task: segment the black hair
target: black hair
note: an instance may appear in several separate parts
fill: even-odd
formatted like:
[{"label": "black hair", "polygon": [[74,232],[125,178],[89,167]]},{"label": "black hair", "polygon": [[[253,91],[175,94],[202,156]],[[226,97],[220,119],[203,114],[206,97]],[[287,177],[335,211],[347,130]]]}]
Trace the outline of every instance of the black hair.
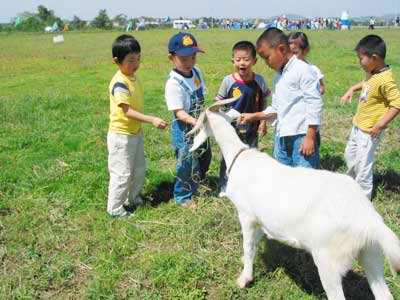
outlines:
[{"label": "black hair", "polygon": [[141,52],[141,48],[139,43],[133,36],[125,34],[118,36],[112,45],[112,55],[117,59],[117,63],[121,64],[124,59],[128,54],[133,53],[139,53]]},{"label": "black hair", "polygon": [[303,51],[304,50],[308,48],[309,48],[309,42],[308,38],[306,34],[302,32],[291,32],[288,36],[289,43],[293,40],[298,39],[299,37],[300,41],[300,47]]},{"label": "black hair", "polygon": [[359,41],[356,47],[355,46],[355,51],[360,52],[366,55],[371,57],[374,53],[383,59],[385,59],[386,53],[386,46],[384,40],[380,37],[376,35],[367,35]]},{"label": "black hair", "polygon": [[284,44],[285,46],[289,46],[287,34],[286,36],[283,31],[277,28],[269,28],[262,33],[257,40],[256,45],[257,49],[258,48],[260,47],[262,43],[267,43],[271,48],[276,46],[279,44]]},{"label": "black hair", "polygon": [[235,51],[239,50],[243,50],[250,51],[253,58],[256,58],[256,50],[254,44],[249,41],[239,41],[233,46],[232,50],[232,54],[234,54]]}]

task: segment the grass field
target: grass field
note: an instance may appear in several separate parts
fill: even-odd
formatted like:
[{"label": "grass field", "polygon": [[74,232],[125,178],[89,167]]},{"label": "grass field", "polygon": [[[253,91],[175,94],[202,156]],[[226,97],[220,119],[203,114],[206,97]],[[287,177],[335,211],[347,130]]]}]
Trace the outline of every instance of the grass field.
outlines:
[{"label": "grass field", "polygon": [[[111,62],[110,45],[119,32],[64,33],[65,43],[53,46],[51,34],[0,34],[0,299],[307,299],[317,299],[325,297],[315,267],[309,255],[277,243],[261,241],[255,263],[255,282],[245,290],[236,289],[235,280],[241,267],[240,258],[242,253],[240,228],[233,205],[226,199],[216,198],[215,184],[218,173],[218,148],[213,146],[214,157],[207,183],[200,187],[199,206],[195,212],[178,207],[170,197],[170,188],[173,181],[175,161],[170,145],[170,133],[145,125],[145,146],[148,168],[143,195],[148,200],[145,206],[138,209],[133,217],[126,219],[112,219],[106,213],[107,169],[106,135],[108,123],[108,83],[117,68]],[[346,32],[309,32],[312,49],[308,59],[323,70],[327,87],[322,134],[322,167],[344,173],[343,153],[356,103],[346,106],[339,105],[339,99],[349,86],[362,79],[363,75],[353,49],[357,41],[368,33],[365,29]],[[387,130],[380,148],[375,167],[376,192],[373,202],[389,226],[400,236],[400,117]],[[135,32],[142,46],[143,63],[139,72],[145,89],[145,111],[172,121],[163,99],[165,78],[171,67],[167,59],[166,44],[173,31]],[[205,75],[209,92],[208,103],[213,98],[224,75],[232,71],[230,50],[234,42],[243,39],[255,41],[260,31],[215,31],[193,32],[206,53],[199,56],[198,63]],[[344,281],[345,291],[349,299],[373,299],[361,268],[355,265]],[[387,62],[400,79],[400,30],[382,30],[375,30],[388,44]],[[387,281],[396,300],[400,298],[400,280],[392,277],[385,263]],[[255,68],[271,85],[273,74],[260,59]],[[271,152],[272,136],[271,132],[260,141],[265,151]]]}]

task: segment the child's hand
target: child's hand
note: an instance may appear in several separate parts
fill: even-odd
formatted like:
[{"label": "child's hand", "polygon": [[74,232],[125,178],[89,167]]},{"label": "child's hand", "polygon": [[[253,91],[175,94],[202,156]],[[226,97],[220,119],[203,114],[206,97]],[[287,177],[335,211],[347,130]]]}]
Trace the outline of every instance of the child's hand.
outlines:
[{"label": "child's hand", "polygon": [[377,123],[378,124],[375,124],[373,128],[369,131],[369,133],[372,138],[376,138],[381,132],[381,131],[385,128],[381,126]]},{"label": "child's hand", "polygon": [[300,153],[301,153],[305,156],[309,156],[313,154],[315,150],[315,142],[313,138],[305,136],[303,143],[300,147]]},{"label": "child's hand", "polygon": [[154,116],[152,122],[153,126],[154,126],[159,129],[165,129],[168,125],[169,124],[165,121],[159,118],[155,117]]},{"label": "child's hand", "polygon": [[258,133],[260,137],[263,137],[267,132],[267,128],[266,123],[265,121],[261,121],[259,126],[258,129]]},{"label": "child's hand", "polygon": [[254,114],[250,113],[242,113],[240,117],[238,119],[238,123],[241,124],[250,123],[254,121]]},{"label": "child's hand", "polygon": [[341,103],[343,104],[349,102],[351,102],[352,98],[354,92],[353,89],[350,88],[341,98]]}]

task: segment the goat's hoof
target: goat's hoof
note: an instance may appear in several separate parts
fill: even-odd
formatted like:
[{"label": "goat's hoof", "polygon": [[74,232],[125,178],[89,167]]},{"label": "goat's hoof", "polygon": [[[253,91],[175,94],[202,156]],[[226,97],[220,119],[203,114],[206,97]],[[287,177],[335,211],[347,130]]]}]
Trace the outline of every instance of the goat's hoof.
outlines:
[{"label": "goat's hoof", "polygon": [[240,276],[239,276],[236,282],[238,287],[240,288],[244,288],[250,284],[253,280],[253,279],[250,275],[250,277],[242,275]]}]

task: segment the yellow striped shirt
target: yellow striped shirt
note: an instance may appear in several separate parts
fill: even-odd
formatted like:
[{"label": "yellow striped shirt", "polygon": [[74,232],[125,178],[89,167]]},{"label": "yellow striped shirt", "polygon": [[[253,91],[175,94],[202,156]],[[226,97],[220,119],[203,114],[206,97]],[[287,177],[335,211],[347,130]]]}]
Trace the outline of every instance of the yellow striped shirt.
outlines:
[{"label": "yellow striped shirt", "polygon": [[380,73],[372,75],[364,82],[358,105],[357,112],[353,119],[353,124],[364,131],[370,131],[373,127],[386,113],[390,107],[394,107],[400,109],[400,93],[397,87],[391,70],[389,69]]},{"label": "yellow striped shirt", "polygon": [[130,77],[125,75],[119,70],[112,79],[109,86],[110,102],[110,116],[109,131],[111,132],[131,135],[135,135],[139,133],[141,128],[141,122],[127,117],[120,106],[123,103],[129,105],[134,111],[143,112],[143,89],[137,76]]}]

